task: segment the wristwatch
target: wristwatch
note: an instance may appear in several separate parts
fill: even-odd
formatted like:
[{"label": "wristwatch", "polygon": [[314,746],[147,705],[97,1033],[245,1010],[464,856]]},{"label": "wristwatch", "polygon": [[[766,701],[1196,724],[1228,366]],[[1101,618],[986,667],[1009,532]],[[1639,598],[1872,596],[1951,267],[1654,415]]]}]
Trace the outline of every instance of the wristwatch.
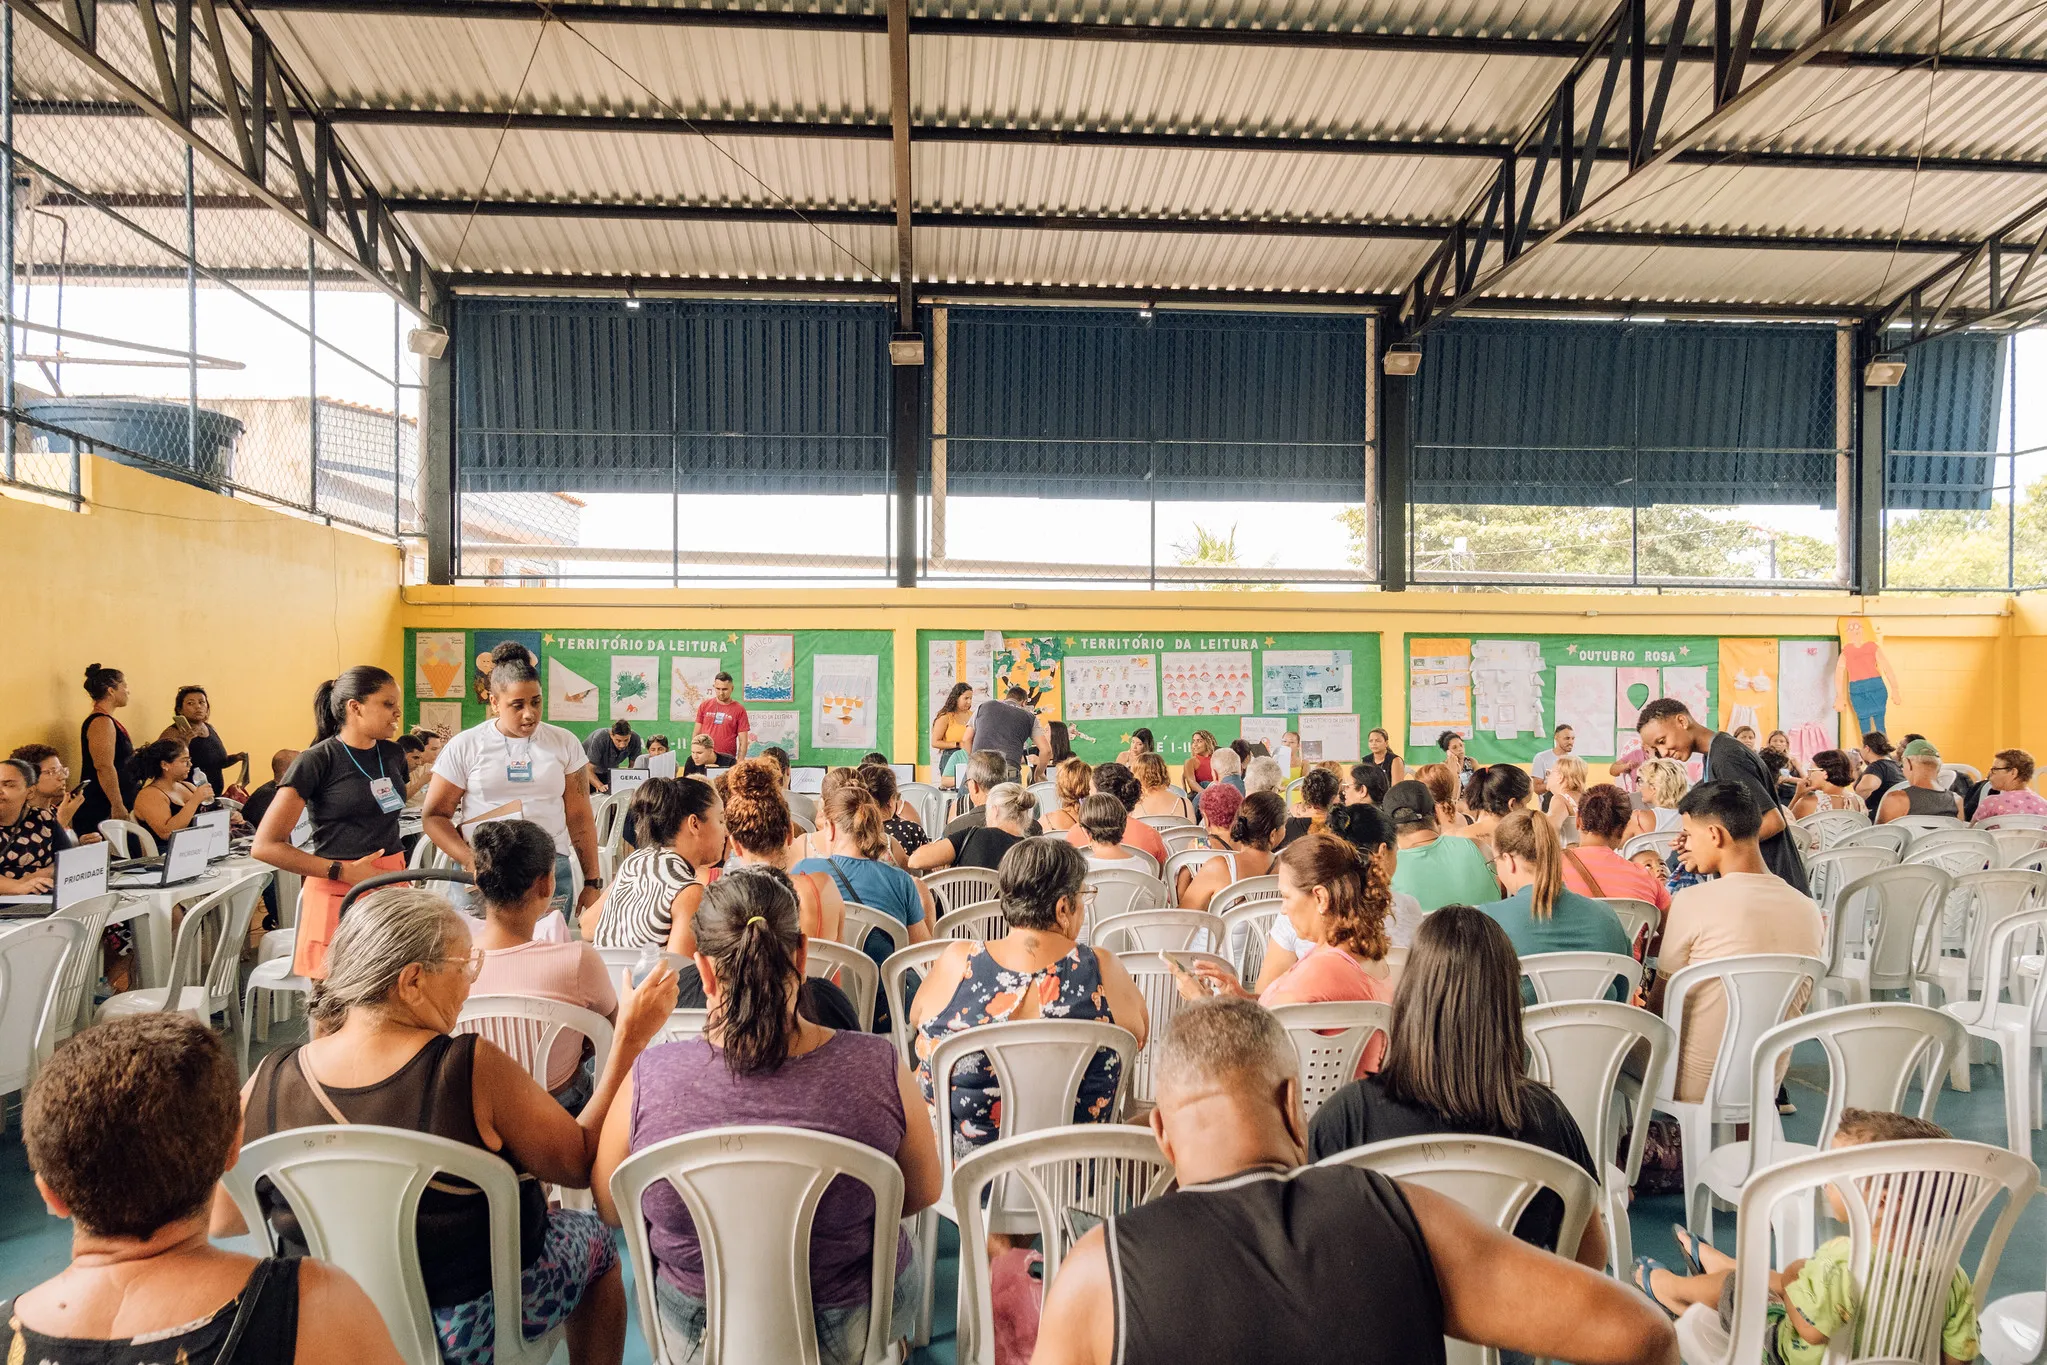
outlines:
[{"label": "wristwatch", "polygon": [[330,860],[326,870],[326,879],[331,880],[340,880],[341,868],[340,861]]},{"label": "wristwatch", "polygon": [[585,890],[600,890],[604,889],[605,883],[602,878],[585,878],[582,885]]}]

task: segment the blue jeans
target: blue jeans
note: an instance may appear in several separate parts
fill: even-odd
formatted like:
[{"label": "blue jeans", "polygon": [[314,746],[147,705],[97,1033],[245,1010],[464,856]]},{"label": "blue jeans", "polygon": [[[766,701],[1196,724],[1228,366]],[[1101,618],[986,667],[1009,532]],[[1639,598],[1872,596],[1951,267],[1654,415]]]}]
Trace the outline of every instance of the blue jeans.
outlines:
[{"label": "blue jeans", "polygon": [[1884,729],[1888,698],[1888,687],[1881,677],[1849,681],[1848,687],[1849,700],[1858,720],[1858,728],[1864,731]]},{"label": "blue jeans", "polygon": [[[657,1303],[673,1361],[681,1365],[698,1365],[702,1361],[708,1317],[707,1305],[683,1292],[656,1272]],[[814,1309],[815,1329],[821,1365],[861,1365],[869,1323],[869,1306],[864,1304],[851,1307]],[[893,1321],[897,1338],[908,1336],[919,1299],[915,1260],[896,1277],[893,1299]]]},{"label": "blue jeans", "polygon": [[581,890],[582,878],[579,864],[574,856],[558,854],[555,861],[555,890],[550,902],[550,909],[561,911],[566,918]]}]

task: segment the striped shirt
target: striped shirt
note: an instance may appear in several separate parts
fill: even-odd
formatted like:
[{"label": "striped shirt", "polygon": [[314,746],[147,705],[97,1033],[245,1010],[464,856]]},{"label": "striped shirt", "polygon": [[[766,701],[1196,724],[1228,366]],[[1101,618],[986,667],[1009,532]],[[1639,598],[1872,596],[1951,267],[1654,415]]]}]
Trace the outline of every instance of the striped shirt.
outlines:
[{"label": "striped shirt", "polygon": [[594,938],[596,947],[666,947],[671,932],[675,897],[696,878],[692,867],[670,848],[647,848],[634,851],[617,868]]}]

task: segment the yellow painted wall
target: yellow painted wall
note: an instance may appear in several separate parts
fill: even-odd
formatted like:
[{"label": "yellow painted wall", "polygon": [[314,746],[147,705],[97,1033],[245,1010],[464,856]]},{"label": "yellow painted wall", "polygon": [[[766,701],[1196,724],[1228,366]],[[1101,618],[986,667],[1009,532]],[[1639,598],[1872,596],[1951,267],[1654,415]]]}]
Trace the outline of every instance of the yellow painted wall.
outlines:
[{"label": "yellow painted wall", "polygon": [[190,487],[111,462],[87,459],[82,513],[0,495],[0,581],[8,585],[0,615],[6,660],[0,668],[0,753],[28,741],[54,744],[78,772],[78,728],[91,703],[82,686],[84,668],[93,661],[124,670],[132,688],[132,704],[118,715],[138,744],[152,740],[170,720],[174,691],[185,683],[206,686],[222,733],[233,749],[252,752],[257,780],[268,780],[268,754],[310,740],[312,690],[341,667],[367,661],[398,671],[403,640],[398,624],[398,552],[394,546]]},{"label": "yellow painted wall", "polygon": [[2031,752],[2038,761],[2047,762],[2047,594],[2033,593],[2014,600],[2014,632],[2010,647],[2011,732],[2015,746]]},{"label": "yellow painted wall", "polygon": [[931,589],[718,591],[434,588],[407,588],[401,618],[405,627],[550,627],[754,629],[857,628],[895,631],[895,756],[901,762],[918,758],[927,717],[917,715],[917,629],[1094,629],[1100,631],[1354,630],[1383,632],[1384,723],[1398,735],[1405,718],[1404,634],[1509,632],[1626,634],[1833,635],[1838,615],[1856,609],[1879,619],[1903,695],[1887,717],[1893,733],[1924,731],[1953,757],[1986,769],[1989,752],[2017,739],[2023,710],[2036,730],[2047,732],[2047,698],[2031,695],[2021,707],[2014,666],[2026,647],[2036,648],[2034,680],[2047,662],[2047,604],[2034,610],[2042,638],[2028,646],[2013,638],[2013,604],[2002,598],[1852,600],[1833,597],[1306,593],[964,591]]}]

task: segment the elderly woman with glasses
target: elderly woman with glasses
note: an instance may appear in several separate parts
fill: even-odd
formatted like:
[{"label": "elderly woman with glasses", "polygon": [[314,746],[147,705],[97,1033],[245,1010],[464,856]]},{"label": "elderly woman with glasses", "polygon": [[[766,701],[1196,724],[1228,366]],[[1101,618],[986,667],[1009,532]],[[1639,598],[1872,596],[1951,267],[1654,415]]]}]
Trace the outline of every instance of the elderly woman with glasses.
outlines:
[{"label": "elderly woman with glasses", "polygon": [[[334,1124],[375,1125],[423,1131],[502,1155],[519,1179],[524,1332],[530,1339],[564,1323],[571,1362],[618,1361],[623,1348],[627,1311],[617,1255],[609,1231],[593,1211],[548,1208],[544,1184],[587,1189],[605,1117],[629,1069],[670,1014],[678,992],[675,973],[659,964],[636,990],[622,977],[615,1043],[581,1115],[571,1116],[506,1051],[454,1026],[486,959],[463,917],[441,896],[422,889],[386,889],[351,907],[331,945],[326,978],[315,983],[309,1003],[314,1039],[267,1055],[243,1091],[244,1142],[298,1128]],[[425,1291],[445,1365],[489,1365],[495,1357],[489,1214],[483,1199],[463,1182],[443,1179],[421,1195],[416,1232]],[[291,1209],[273,1189],[259,1183],[258,1193],[282,1251],[303,1256],[306,1244]],[[211,1230],[216,1238],[246,1231],[231,1200],[218,1195]]]},{"label": "elderly woman with glasses", "polygon": [[[1099,953],[1078,938],[1088,918],[1087,863],[1078,847],[1048,839],[1026,839],[1006,852],[998,869],[1000,909],[1010,932],[998,940],[957,942],[936,960],[910,1006],[921,1087],[928,1104],[934,1096],[929,1057],[946,1035],[982,1024],[1043,1018],[1108,1021],[1128,1030],[1142,1047],[1149,1025],[1141,991],[1113,955]],[[997,1080],[986,1058],[976,1053],[956,1064],[951,1079],[951,1125],[956,1158],[994,1140],[999,1132]],[[1111,1122],[1119,1061],[1111,1054],[1098,1054],[1080,1086],[1074,1122]]]}]

